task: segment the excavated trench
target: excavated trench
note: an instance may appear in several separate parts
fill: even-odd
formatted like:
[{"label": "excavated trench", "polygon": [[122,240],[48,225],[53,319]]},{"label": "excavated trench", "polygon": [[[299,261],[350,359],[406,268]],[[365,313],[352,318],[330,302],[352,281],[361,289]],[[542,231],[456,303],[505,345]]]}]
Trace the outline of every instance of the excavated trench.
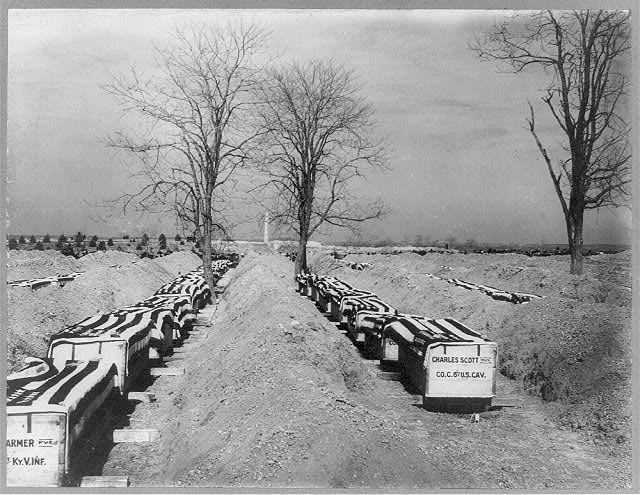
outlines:
[{"label": "excavated trench", "polygon": [[172,357],[170,365],[185,366],[185,375],[160,377],[145,388],[157,397],[156,402],[137,404],[123,416],[127,424],[158,430],[159,439],[148,443],[112,445],[95,472],[106,476],[128,475],[133,486],[284,487],[423,489],[448,488],[518,488],[591,489],[629,486],[630,480],[622,460],[605,456],[570,431],[562,430],[549,421],[547,406],[536,398],[521,394],[510,380],[500,378],[499,394],[514,396],[519,407],[499,408],[481,414],[479,423],[471,421],[470,415],[437,413],[424,410],[419,399],[398,382],[382,379],[377,362],[364,359],[350,340],[307,299],[293,290],[292,265],[284,257],[264,252],[249,254],[239,265],[209,325],[199,328]]}]

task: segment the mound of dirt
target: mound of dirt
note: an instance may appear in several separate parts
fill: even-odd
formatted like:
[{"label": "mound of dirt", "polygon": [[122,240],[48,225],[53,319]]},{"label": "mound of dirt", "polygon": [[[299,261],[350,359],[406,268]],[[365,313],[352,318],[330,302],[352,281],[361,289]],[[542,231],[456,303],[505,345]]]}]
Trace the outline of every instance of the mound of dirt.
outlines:
[{"label": "mound of dirt", "polygon": [[[411,253],[395,255],[349,255],[346,260],[372,263],[371,267],[359,272],[336,262],[326,252],[317,254],[309,263],[321,273],[333,274],[359,288],[373,291],[401,311],[414,312],[432,317],[453,317],[481,331],[499,344],[500,366],[503,374],[522,383],[523,388],[557,405],[556,419],[563,425],[581,432],[614,455],[629,456],[631,447],[631,327],[630,252],[585,258],[585,275],[579,276],[568,274],[569,257],[555,256],[539,258],[516,254],[492,254],[428,253],[423,256]],[[511,291],[543,295],[543,299],[520,305],[495,300],[477,291],[471,291],[425,275],[459,279]]]},{"label": "mound of dirt", "polygon": [[[544,402],[532,396],[517,395],[525,405],[483,413],[477,424],[466,415],[436,413],[423,410],[402,383],[380,379],[378,365],[362,358],[354,345],[306,299],[292,289],[293,265],[282,256],[271,254],[249,254],[238,266],[209,327],[201,327],[171,359],[171,366],[185,367],[185,376],[160,377],[146,389],[156,395],[157,402],[138,404],[118,425],[158,429],[160,437],[155,443],[112,445],[106,463],[94,474],[129,476],[132,486],[282,487],[305,488],[466,489],[470,488],[587,489],[629,486],[630,462],[605,456],[580,441],[577,434],[559,428],[547,419]],[[514,382],[500,378],[503,388]]]},{"label": "mound of dirt", "polygon": [[190,251],[182,251],[178,252],[175,252],[169,255],[150,260],[151,262],[169,272],[177,277],[178,275],[183,274],[194,269],[202,263],[201,259],[194,253]]},{"label": "mound of dirt", "polygon": [[41,278],[58,275],[65,275],[82,270],[76,259],[69,256],[65,256],[54,250],[36,251],[27,251],[11,250],[7,252],[7,281],[37,278]]},{"label": "mound of dirt", "polygon": [[61,287],[54,285],[35,290],[17,287],[8,287],[8,320],[7,349],[9,373],[21,367],[24,357],[46,355],[49,338],[54,333],[95,313],[112,311],[135,303],[151,295],[162,285],[172,280],[179,275],[198,266],[200,259],[192,253],[176,253],[166,257],[152,260],[139,258],[134,255],[111,251],[104,255],[93,256],[84,262],[82,269],[87,270],[72,281]]},{"label": "mound of dirt", "polygon": [[148,457],[136,446],[116,445],[104,470],[107,474],[118,474],[126,464],[130,474],[131,465],[123,459],[136,458],[137,471],[133,475],[141,485],[293,486],[338,487],[360,485],[376,486],[385,480],[393,485],[420,486],[434,483],[434,470],[421,468],[425,457],[415,445],[401,446],[390,424],[371,414],[361,401],[373,401],[377,395],[373,370],[363,363],[353,345],[320,315],[312,303],[293,291],[288,263],[279,256],[249,254],[239,266],[224,296],[219,313],[225,315],[213,323],[212,333],[193,349],[186,377],[168,399],[170,403],[156,409],[152,417],[163,425],[160,440]]},{"label": "mound of dirt", "polygon": [[106,251],[97,251],[81,257],[76,261],[81,268],[81,271],[90,270],[94,268],[115,266],[135,262],[141,259],[136,254],[114,250],[110,250]]}]

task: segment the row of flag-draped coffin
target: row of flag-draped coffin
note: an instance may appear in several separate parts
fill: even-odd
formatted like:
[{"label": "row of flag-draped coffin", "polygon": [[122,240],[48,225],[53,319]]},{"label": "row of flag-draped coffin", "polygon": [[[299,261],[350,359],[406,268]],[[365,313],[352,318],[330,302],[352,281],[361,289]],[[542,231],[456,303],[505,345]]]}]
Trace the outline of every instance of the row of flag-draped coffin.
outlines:
[{"label": "row of flag-draped coffin", "polygon": [[[197,312],[212,296],[200,268],[181,276],[157,290],[155,294],[131,306],[106,314],[98,314],[61,330],[51,336],[46,358],[27,358],[27,367],[7,377],[7,485],[12,486],[62,486],[65,474],[69,468],[69,456],[72,445],[84,431],[87,421],[112,393],[123,396],[149,365],[149,352],[152,347],[160,355],[171,353],[174,340],[180,339],[188,332]],[[225,260],[214,261],[214,280],[219,280],[224,272],[233,265]]]},{"label": "row of flag-draped coffin", "polygon": [[312,274],[298,274],[298,290],[316,301],[322,309],[346,327],[353,340],[362,345],[369,356],[384,363],[395,363],[424,398],[425,404],[442,405],[443,402],[479,408],[489,407],[496,390],[497,344],[478,332],[452,318],[433,319],[419,315],[403,314],[371,292],[355,288],[335,277]]},{"label": "row of flag-draped coffin", "polygon": [[[58,275],[33,279],[23,279],[6,282],[9,287],[27,287],[35,289],[53,284],[58,284],[59,286],[63,286],[68,282],[72,281],[85,272],[74,272],[66,275]],[[212,262],[214,273],[226,270],[226,268],[235,262],[225,259],[219,259]],[[111,265],[115,267],[119,265]]]},{"label": "row of flag-draped coffin", "polygon": [[59,275],[34,279],[27,279],[8,281],[7,285],[11,287],[27,287],[35,289],[53,284],[57,284],[60,286],[64,286],[68,282],[75,280],[78,276],[83,274],[85,272],[74,272],[67,275]]},{"label": "row of flag-draped coffin", "polygon": [[531,294],[507,291],[484,285],[463,281],[465,280],[445,278],[430,274],[426,274],[428,277],[444,281],[456,286],[471,290],[478,290],[493,298],[493,299],[510,302],[516,304],[523,304],[529,302],[534,299],[541,299],[542,296]]}]

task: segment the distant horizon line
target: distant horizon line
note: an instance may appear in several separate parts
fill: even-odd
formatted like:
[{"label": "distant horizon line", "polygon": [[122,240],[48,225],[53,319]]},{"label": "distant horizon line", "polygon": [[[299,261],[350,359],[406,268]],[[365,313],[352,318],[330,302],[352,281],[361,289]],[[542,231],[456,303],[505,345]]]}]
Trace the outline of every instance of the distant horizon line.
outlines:
[{"label": "distant horizon line", "polygon": [[[312,243],[318,243],[324,246],[360,246],[364,247],[389,246],[440,247],[448,244],[460,246],[487,247],[525,247],[554,246],[569,248],[568,242],[557,242],[545,241],[541,242],[529,241],[524,242],[514,241],[476,241],[473,245],[463,240],[450,242],[438,239],[422,243],[408,242],[401,239],[368,239],[363,241],[349,240],[308,241]],[[584,243],[582,247],[597,246],[608,246],[623,247],[627,249],[632,249],[632,242],[599,241]],[[27,241],[33,234],[39,242],[47,234],[35,233],[26,234],[22,233],[7,233],[7,241],[12,238],[18,239],[22,235]],[[82,232],[85,237],[85,242],[89,241],[93,235],[97,236],[99,240],[106,240],[110,238],[114,240],[121,240],[125,238],[121,235],[87,234]],[[263,242],[262,236],[239,236],[229,241],[258,242]],[[278,242],[290,242],[297,243],[297,239],[287,238],[274,238],[269,240],[269,243]],[[144,233],[138,234],[124,234],[131,238],[137,239],[143,237]],[[175,234],[169,235],[165,234],[168,242],[175,242]],[[50,234],[51,242],[55,243],[60,234]],[[78,232],[69,234],[63,233],[69,241],[73,241],[73,236]],[[179,234],[183,241],[193,236]],[[221,239],[214,239],[213,242],[227,242]],[[151,240],[158,238],[147,234]]]}]

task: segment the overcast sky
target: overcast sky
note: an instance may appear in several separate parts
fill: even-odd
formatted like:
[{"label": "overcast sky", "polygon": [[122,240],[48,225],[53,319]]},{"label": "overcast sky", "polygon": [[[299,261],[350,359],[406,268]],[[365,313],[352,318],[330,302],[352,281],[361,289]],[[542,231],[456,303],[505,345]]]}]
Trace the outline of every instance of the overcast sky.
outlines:
[{"label": "overcast sky", "polygon": [[[544,163],[526,127],[527,98],[536,105],[539,133],[554,158],[559,138],[539,99],[546,75],[533,71],[520,75],[499,73],[493,64],[477,62],[467,43],[507,14],[500,12],[458,11],[331,11],[73,10],[45,11],[13,10],[9,12],[8,83],[8,208],[11,233],[69,233],[77,231],[106,234],[174,232],[174,219],[111,218],[92,205],[115,196],[130,185],[121,160],[103,145],[107,135],[123,127],[117,102],[101,88],[113,74],[126,71],[131,64],[151,74],[153,67],[152,39],[164,44],[175,27],[194,22],[221,23],[242,18],[259,22],[270,31],[269,51],[282,59],[332,58],[355,70],[364,84],[363,92],[376,109],[379,134],[388,137],[391,172],[372,176],[357,188],[363,197],[383,197],[392,211],[385,219],[365,225],[365,234],[371,238],[413,239],[417,234],[428,234],[433,240],[451,237],[489,242],[566,242],[564,219]],[[584,242],[628,242],[630,238],[630,213],[625,209],[587,213]],[[259,236],[260,228],[254,220],[236,228],[237,233]],[[239,221],[246,221],[248,210],[239,199],[233,204]]]}]

